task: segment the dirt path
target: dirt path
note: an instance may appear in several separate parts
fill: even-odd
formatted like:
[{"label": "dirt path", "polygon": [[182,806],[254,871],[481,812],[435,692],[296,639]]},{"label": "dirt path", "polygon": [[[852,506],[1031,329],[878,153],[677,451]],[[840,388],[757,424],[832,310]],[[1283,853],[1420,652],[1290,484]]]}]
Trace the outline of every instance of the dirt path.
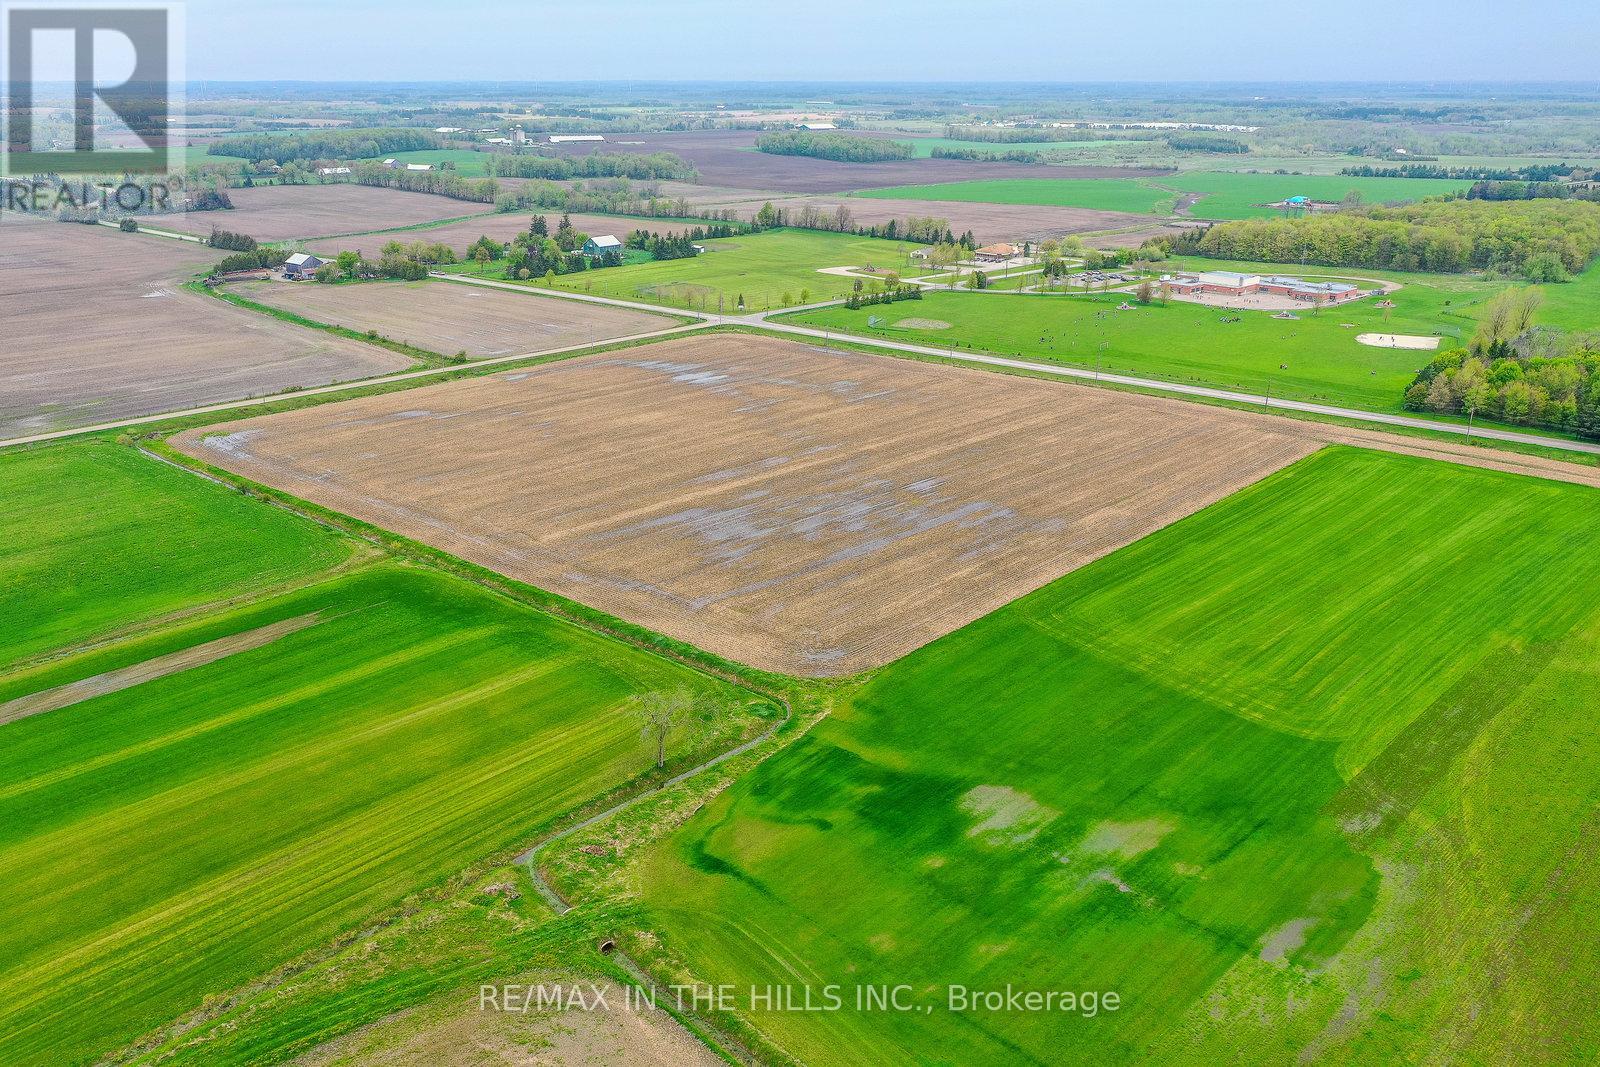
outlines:
[{"label": "dirt path", "polygon": [[0,704],[0,726],[28,717],[60,709],[101,696],[132,688],[147,682],[209,664],[231,656],[262,647],[320,622],[320,612],[307,614],[208,642],[85,679],[38,692]]}]

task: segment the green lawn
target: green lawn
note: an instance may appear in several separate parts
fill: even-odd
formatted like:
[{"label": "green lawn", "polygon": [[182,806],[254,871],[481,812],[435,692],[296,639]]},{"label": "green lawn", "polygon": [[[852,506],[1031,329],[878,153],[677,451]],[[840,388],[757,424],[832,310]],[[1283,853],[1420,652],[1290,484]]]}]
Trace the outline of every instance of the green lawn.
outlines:
[{"label": "green lawn", "polygon": [[1588,332],[1600,330],[1600,261],[1570,282],[1542,286],[1544,301],[1537,315],[1538,323],[1575,331]]},{"label": "green lawn", "polygon": [[[851,292],[856,279],[818,272],[823,267],[872,265],[905,273],[911,270],[907,257],[916,244],[812,231],[782,230],[737,237],[704,241],[707,252],[694,258],[596,269],[554,278],[554,288],[614,298],[702,310],[735,312],[741,295],[749,312],[843,297]],[[446,270],[466,274],[477,273],[476,264],[462,264]],[[489,268],[493,277],[505,268]],[[541,288],[544,283],[536,279],[529,283]]]},{"label": "green lawn", "polygon": [[351,546],[323,529],[221,489],[199,492],[193,476],[157,463],[128,448],[94,443],[5,453],[0,459],[0,497],[10,504],[0,515],[0,628],[6,635],[0,670],[45,652],[86,642],[144,620],[307,578],[350,556]]},{"label": "green lawn", "polygon": [[[676,664],[537,612],[463,581],[395,562],[377,562],[298,589],[223,605],[130,638],[0,677],[0,704],[288,619],[312,623],[260,647],[0,726],[0,1062],[20,1065],[85,1063],[354,927],[413,893],[532,838],[553,818],[649,770],[653,753],[625,705],[637,693],[685,685],[719,709],[673,735],[670,758],[677,762],[727,746],[756,724],[749,695]],[[70,624],[22,627],[31,644],[75,639],[91,628],[263,584],[241,578],[261,568],[303,572],[346,554],[328,533],[304,520],[128,451],[96,445],[23,458],[55,466],[7,497],[17,515],[47,515],[72,488],[95,485],[94,508],[78,522],[41,523],[27,555],[33,562],[8,574],[6,590],[42,620],[59,599]],[[182,563],[153,583],[138,564],[166,558]],[[90,615],[79,603],[92,593],[119,606]],[[71,587],[70,576],[93,574],[96,584]],[[117,521],[121,510],[139,512],[139,525]]]},{"label": "green lawn", "polygon": [[[916,149],[916,158],[929,158],[935,148],[973,150],[981,152],[1001,154],[1013,151],[1048,153],[1107,152],[1137,144],[1139,142],[1079,139],[1075,140],[1065,138],[1059,141],[1004,143],[936,137],[916,137],[904,139]],[[1158,147],[1172,154],[1165,144],[1161,143]]]},{"label": "green lawn", "polygon": [[856,196],[892,199],[919,199],[1071,207],[1161,215],[1170,214],[1179,192],[1206,193],[1190,212],[1196,217],[1222,220],[1277,215],[1278,210],[1265,206],[1297,195],[1324,201],[1339,201],[1354,190],[1371,203],[1421,198],[1466,188],[1469,182],[1444,180],[1341,177],[1328,175],[1309,176],[1196,171],[1157,178],[1097,179],[1012,179],[905,186],[857,191]]},{"label": "green lawn", "polygon": [[[919,302],[850,310],[840,307],[801,313],[785,320],[846,332],[1058,362],[1108,371],[1342,405],[1384,412],[1401,411],[1404,390],[1432,353],[1370,347],[1354,340],[1361,333],[1447,334],[1449,345],[1472,333],[1471,307],[1493,287],[1452,278],[1418,275],[1393,297],[1398,306],[1387,314],[1370,299],[1287,322],[1260,311],[1233,312],[1177,301],[1117,311],[1126,295],[1098,297],[1023,294],[1003,297],[961,292],[931,292]],[[895,325],[908,317],[950,323],[947,329],[905,329]],[[1220,262],[1201,269],[1228,267]]]},{"label": "green lawn", "polygon": [[[883,668],[810,733],[712,802],[644,865],[644,899],[667,946],[700,982],[750,985],[841,986],[847,1006],[861,985],[909,985],[917,1012],[747,1013],[792,1059],[811,1063],[1224,1062],[1406,1062],[1446,1047],[1463,1062],[1591,1061],[1600,1049],[1591,1005],[1600,977],[1600,946],[1582,932],[1600,902],[1600,870],[1586,861],[1600,789],[1600,744],[1587,709],[1599,706],[1600,492],[1391,455],[1334,447]],[[1122,1007],[1090,1019],[1068,1013],[948,1010],[947,987],[1006,988],[1118,993]]]}]

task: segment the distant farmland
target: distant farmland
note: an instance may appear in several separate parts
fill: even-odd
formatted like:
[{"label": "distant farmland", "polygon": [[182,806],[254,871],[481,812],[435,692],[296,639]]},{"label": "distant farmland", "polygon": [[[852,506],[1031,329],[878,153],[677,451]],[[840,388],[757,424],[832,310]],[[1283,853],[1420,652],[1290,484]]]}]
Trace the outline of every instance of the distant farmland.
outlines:
[{"label": "distant farmland", "polygon": [[472,215],[493,214],[492,205],[451,199],[441,196],[345,183],[301,186],[280,185],[230,189],[228,194],[235,209],[164,216],[152,221],[153,226],[205,236],[214,228],[245,234],[265,243],[416,226]]},{"label": "distant farmland", "polygon": [[[703,982],[839,985],[907,984],[920,1012],[758,1012],[751,1019],[788,1056],[802,1062],[1238,1062],[1421,1060],[1444,1048],[1468,1062],[1587,1061],[1594,1056],[1592,1012],[1600,950],[1584,932],[1600,900],[1594,797],[1600,789],[1600,748],[1587,709],[1600,705],[1600,609],[1588,592],[1600,579],[1600,492],[1338,447],[1318,454],[881,670],[814,731],[712,802],[646,864],[645,899],[669,954]],[[951,987],[1119,993],[1116,1013],[949,1011]]]},{"label": "distant farmland", "polygon": [[1417,199],[1465,189],[1470,182],[1449,180],[1260,174],[1221,172],[1186,172],[1164,177],[1113,179],[1006,179],[858,190],[856,196],[873,198],[942,200],[1061,206],[1165,215],[1171,211],[1177,196],[1184,193],[1202,194],[1189,213],[1198,218],[1220,220],[1270,216],[1278,212],[1266,206],[1299,195],[1318,201],[1338,202],[1354,191],[1369,203]]},{"label": "distant farmland", "polygon": [[303,329],[182,288],[225,254],[189,242],[120,233],[109,228],[51,223],[7,224],[0,240],[0,324],[8,354],[0,369],[0,440],[315,385],[363,378],[412,366],[410,359],[374,345]]}]

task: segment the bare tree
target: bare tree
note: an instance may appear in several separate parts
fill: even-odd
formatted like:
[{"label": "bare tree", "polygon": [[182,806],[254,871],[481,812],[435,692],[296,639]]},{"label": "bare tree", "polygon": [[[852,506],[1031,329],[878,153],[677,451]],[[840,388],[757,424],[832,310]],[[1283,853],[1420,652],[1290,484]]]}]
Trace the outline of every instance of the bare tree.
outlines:
[{"label": "bare tree", "polygon": [[637,697],[632,702],[632,713],[640,725],[640,735],[643,740],[654,742],[656,751],[656,768],[664,768],[666,747],[670,736],[688,722],[697,710],[698,702],[691,691],[682,686],[671,690],[650,692]]}]

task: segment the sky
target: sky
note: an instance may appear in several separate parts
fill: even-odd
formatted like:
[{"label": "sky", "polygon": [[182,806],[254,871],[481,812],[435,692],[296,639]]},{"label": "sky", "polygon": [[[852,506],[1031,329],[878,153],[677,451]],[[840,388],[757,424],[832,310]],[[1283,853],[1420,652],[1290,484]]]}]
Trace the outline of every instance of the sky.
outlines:
[{"label": "sky", "polygon": [[1595,53],[1600,44],[1600,5],[1591,0],[1341,0],[1329,3],[1252,0],[804,0],[411,0],[187,0],[188,73],[191,80],[416,81],[498,80],[839,81],[1597,81]]}]

